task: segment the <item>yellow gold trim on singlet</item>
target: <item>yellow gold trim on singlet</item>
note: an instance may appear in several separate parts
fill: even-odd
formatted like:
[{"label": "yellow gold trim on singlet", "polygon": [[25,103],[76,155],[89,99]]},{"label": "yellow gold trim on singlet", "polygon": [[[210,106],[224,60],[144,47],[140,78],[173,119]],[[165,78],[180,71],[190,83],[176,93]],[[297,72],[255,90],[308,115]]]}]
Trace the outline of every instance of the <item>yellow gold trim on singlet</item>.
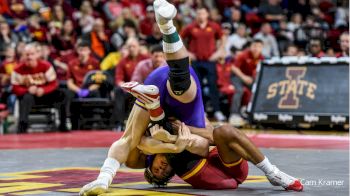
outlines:
[{"label": "yellow gold trim on singlet", "polygon": [[237,165],[241,163],[243,160],[242,158],[239,160],[233,163],[229,163],[228,165],[228,163],[224,163],[222,159],[220,158],[221,161],[225,167],[232,167]]},{"label": "yellow gold trim on singlet", "polygon": [[137,101],[136,99],[135,104],[143,109],[147,110],[145,106],[145,104],[138,100]]},{"label": "yellow gold trim on singlet", "polygon": [[180,178],[182,178],[184,180],[186,180],[190,178],[199,172],[203,167],[206,164],[207,160],[208,159],[202,159],[199,164],[196,164],[198,165],[193,168],[195,169],[192,169],[188,174],[188,172]]}]

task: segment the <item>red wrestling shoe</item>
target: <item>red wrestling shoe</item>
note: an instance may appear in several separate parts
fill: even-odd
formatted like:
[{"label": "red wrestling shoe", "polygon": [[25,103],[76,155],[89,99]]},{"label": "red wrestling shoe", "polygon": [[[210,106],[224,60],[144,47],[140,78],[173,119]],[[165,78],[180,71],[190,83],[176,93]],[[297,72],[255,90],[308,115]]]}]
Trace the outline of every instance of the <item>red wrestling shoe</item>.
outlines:
[{"label": "red wrestling shoe", "polygon": [[137,82],[128,82],[123,84],[122,83],[121,88],[124,90],[130,93],[135,97],[145,104],[147,109],[152,109],[158,106],[159,108],[159,102],[160,98],[159,91],[158,87],[154,85],[144,85],[140,84]]}]

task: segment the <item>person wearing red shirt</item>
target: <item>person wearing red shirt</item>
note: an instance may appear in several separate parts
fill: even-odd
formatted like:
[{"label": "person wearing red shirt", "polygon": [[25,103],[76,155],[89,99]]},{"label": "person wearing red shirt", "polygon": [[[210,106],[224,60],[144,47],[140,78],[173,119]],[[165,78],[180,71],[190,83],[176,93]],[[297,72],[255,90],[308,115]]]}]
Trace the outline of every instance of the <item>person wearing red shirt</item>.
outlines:
[{"label": "person wearing red shirt", "polygon": [[153,7],[154,6],[149,6],[146,8],[147,14],[146,12],[146,17],[142,20],[141,21],[139,25],[140,32],[142,36],[146,37],[152,35],[153,30],[153,26],[155,18]]},{"label": "person wearing red shirt", "polygon": [[[224,51],[224,37],[220,26],[216,23],[209,20],[209,14],[207,8],[201,7],[197,9],[197,14],[196,21],[184,28],[181,34],[182,38],[188,41],[190,58],[194,61],[192,64],[200,81],[202,82],[204,78],[207,78],[209,86],[210,94],[210,99],[214,109],[214,115],[218,121],[223,121],[226,119],[220,110],[219,95],[218,90],[216,84],[216,61],[218,57],[220,52]],[[216,47],[218,41],[220,41],[219,48]]]},{"label": "person wearing red shirt", "polygon": [[256,68],[258,64],[263,58],[262,54],[263,44],[262,40],[254,39],[250,46],[250,47],[237,55],[232,68],[232,72],[231,81],[234,86],[235,90],[232,100],[229,122],[233,125],[239,127],[244,124],[243,118],[240,116],[240,112],[241,104],[244,92],[244,88],[250,88],[255,78],[256,74]]},{"label": "person wearing red shirt", "polygon": [[147,58],[147,56],[140,54],[140,46],[138,40],[135,38],[129,38],[126,42],[126,47],[128,51],[128,55],[121,60],[117,66],[115,70],[115,82],[116,86],[115,91],[115,96],[116,102],[114,111],[115,111],[116,130],[122,130],[124,125],[124,121],[128,112],[131,108],[124,107],[130,105],[127,101],[132,99],[131,95],[123,91],[120,87],[124,82],[130,82],[135,69],[137,64],[141,61]]},{"label": "person wearing red shirt", "polygon": [[87,73],[94,70],[99,70],[99,62],[95,58],[91,56],[91,51],[88,43],[84,42],[79,42],[77,49],[78,56],[73,57],[73,59],[68,62],[67,78],[68,96],[68,108],[70,108],[71,117],[72,129],[76,129],[78,126],[78,114],[79,116],[78,110],[80,109],[75,108],[71,103],[74,98],[100,97],[101,93],[98,85],[94,84],[89,86],[83,86],[84,78]]},{"label": "person wearing red shirt", "polygon": [[28,44],[24,49],[24,61],[15,68],[11,75],[11,81],[13,93],[18,97],[19,103],[19,120],[18,133],[25,133],[28,127],[29,117],[31,110],[34,105],[53,105],[59,108],[60,122],[59,130],[66,131],[66,108],[65,110],[66,98],[65,93],[57,89],[58,87],[58,83],[54,69],[52,65],[46,61],[40,60],[39,56],[36,51],[36,44]]}]

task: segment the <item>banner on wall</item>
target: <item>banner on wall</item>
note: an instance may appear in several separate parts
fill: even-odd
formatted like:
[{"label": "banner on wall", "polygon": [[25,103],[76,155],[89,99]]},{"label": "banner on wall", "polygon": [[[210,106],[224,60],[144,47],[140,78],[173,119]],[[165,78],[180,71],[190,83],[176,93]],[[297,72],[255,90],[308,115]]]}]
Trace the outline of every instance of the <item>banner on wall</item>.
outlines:
[{"label": "banner on wall", "polygon": [[349,121],[349,58],[326,58],[293,57],[289,58],[275,58],[261,63],[258,68],[258,76],[252,88],[253,96],[248,108],[250,119],[253,123],[265,122],[266,123],[283,123],[296,124],[301,123],[324,124],[347,124]]}]

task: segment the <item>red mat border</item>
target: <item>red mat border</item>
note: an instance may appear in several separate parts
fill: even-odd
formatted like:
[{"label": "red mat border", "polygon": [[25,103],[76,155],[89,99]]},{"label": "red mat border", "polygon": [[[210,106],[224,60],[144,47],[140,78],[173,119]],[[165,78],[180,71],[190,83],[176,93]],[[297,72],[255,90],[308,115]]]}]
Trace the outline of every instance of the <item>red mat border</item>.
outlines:
[{"label": "red mat border", "polygon": [[[122,136],[123,132],[101,131],[75,131],[67,133],[42,133],[20,134],[0,135],[0,149],[36,149],[59,148],[81,148],[104,147],[109,147],[111,144]],[[349,149],[349,136],[305,135],[281,134],[266,134],[260,133],[258,134],[248,134],[249,138],[259,147],[272,148],[291,148],[314,149]]]}]

